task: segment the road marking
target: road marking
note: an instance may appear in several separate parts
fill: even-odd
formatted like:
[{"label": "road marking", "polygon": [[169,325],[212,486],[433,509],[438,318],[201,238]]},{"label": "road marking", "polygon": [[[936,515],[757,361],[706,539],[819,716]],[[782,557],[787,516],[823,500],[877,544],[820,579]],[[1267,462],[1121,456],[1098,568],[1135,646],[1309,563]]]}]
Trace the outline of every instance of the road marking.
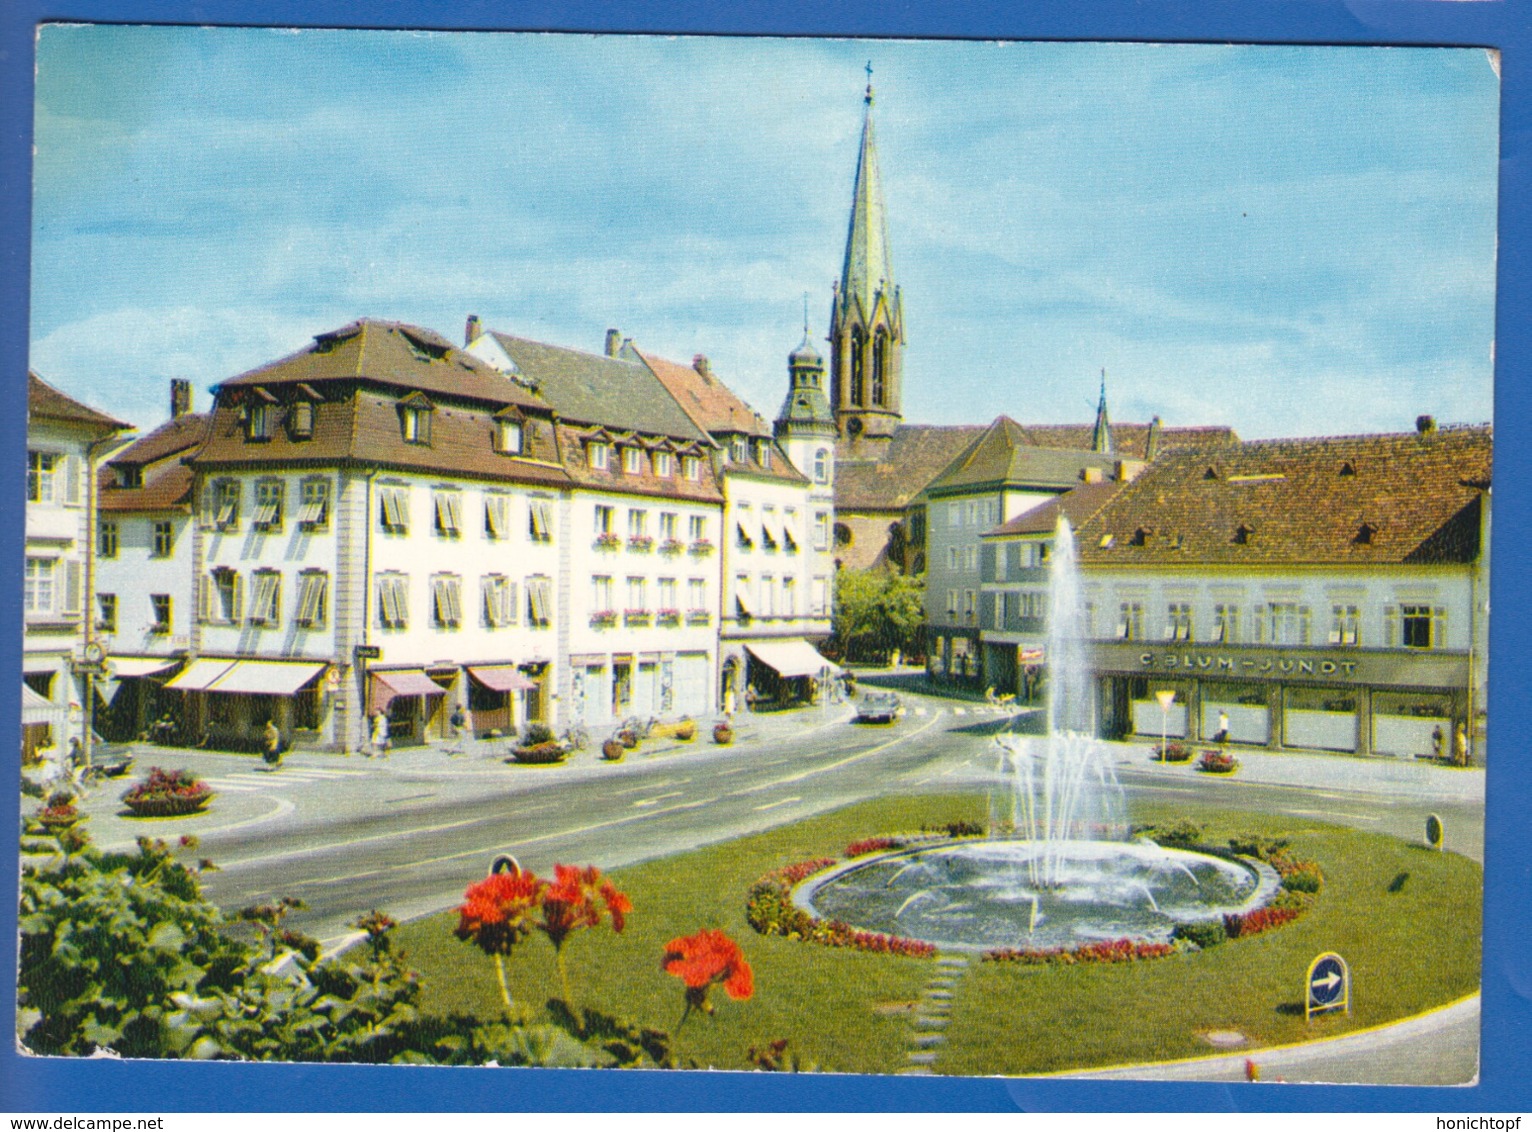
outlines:
[{"label": "road marking", "polygon": [[950,709],[953,715],[958,716],[966,715],[968,710],[963,707],[957,707],[955,706]]},{"label": "road marking", "polygon": [[654,805],[663,800],[670,798],[683,796],[684,791],[675,791],[656,796],[651,798],[632,802],[632,807],[645,807]]},{"label": "road marking", "polygon": [[1347,820],[1377,821],[1382,819],[1375,816],[1369,815],[1353,814],[1322,810],[1288,809],[1283,812],[1301,816],[1331,817]]},{"label": "road marking", "polygon": [[216,779],[206,779],[207,784],[217,792],[253,793],[259,791],[262,787],[254,785],[238,784],[232,782]]},{"label": "road marking", "polygon": [[930,729],[939,719],[939,713],[928,722],[912,731],[897,736],[885,742],[848,756],[835,762],[809,768],[789,776],[730,793],[730,797],[739,796],[802,780],[809,777],[845,766],[851,763],[881,752],[915,737]]},{"label": "road marking", "polygon": [[701,807],[718,801],[718,797],[713,797],[628,816],[573,829],[556,831],[508,843],[502,842],[439,857],[409,862],[342,876],[294,882],[289,887],[324,885],[358,880],[407,869],[417,869],[423,866],[510,850],[518,850],[530,845],[557,838],[593,832]]},{"label": "road marking", "polygon": [[618,797],[634,793],[639,793],[661,787],[690,783],[690,778],[677,780],[670,779],[654,782],[646,782],[640,785],[616,791],[611,792],[611,796]]},{"label": "road marking", "polygon": [[754,810],[759,811],[769,810],[778,806],[799,802],[802,800],[801,796],[795,796],[754,807]]},{"label": "road marking", "polygon": [[[222,871],[229,872],[254,864],[261,864],[358,846],[384,840],[393,840],[425,833],[432,833],[505,819],[503,814],[461,820],[437,825],[392,832],[337,842],[326,843],[308,848],[290,850],[232,861],[222,867]],[[282,800],[289,811],[293,808],[292,803]]]},{"label": "road marking", "polygon": [[718,772],[714,777],[725,777],[746,772],[753,769],[757,769],[757,766],[744,766],[724,771]]}]

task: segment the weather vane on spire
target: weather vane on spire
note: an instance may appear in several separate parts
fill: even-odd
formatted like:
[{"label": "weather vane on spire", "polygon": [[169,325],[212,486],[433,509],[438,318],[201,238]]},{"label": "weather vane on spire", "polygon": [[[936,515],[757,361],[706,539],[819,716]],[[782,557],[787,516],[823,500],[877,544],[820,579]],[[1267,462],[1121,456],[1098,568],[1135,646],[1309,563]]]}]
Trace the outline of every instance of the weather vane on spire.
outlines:
[{"label": "weather vane on spire", "polygon": [[809,334],[809,317],[808,313],[809,301],[809,291],[803,292],[804,324],[804,329],[805,339]]},{"label": "weather vane on spire", "polygon": [[869,60],[866,66],[867,82],[865,97],[866,101],[870,104],[873,99],[873,89],[871,80],[873,71],[871,60]]}]

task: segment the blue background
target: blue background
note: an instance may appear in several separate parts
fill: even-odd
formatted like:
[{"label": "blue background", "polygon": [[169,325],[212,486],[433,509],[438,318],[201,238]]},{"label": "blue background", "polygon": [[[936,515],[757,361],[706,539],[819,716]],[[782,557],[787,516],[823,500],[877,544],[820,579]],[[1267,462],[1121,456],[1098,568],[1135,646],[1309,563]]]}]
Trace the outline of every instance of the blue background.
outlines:
[{"label": "blue background", "polygon": [[[507,5],[479,0],[408,0],[365,8],[338,0],[54,0],[7,0],[0,16],[0,357],[15,411],[0,416],[0,474],[17,488],[0,496],[0,595],[0,641],[0,689],[20,688],[20,583],[28,321],[29,187],[34,27],[44,20],[735,34],[1405,44],[1499,47],[1502,52],[1501,210],[1495,425],[1498,436],[1492,589],[1491,733],[1487,793],[1485,958],[1481,1084],[1473,1089],[1435,1089],[969,1080],[756,1074],[646,1073],[79,1061],[19,1058],[7,1040],[0,1052],[0,1109],[80,1113],[194,1111],[472,1111],[584,1109],[831,1110],[1420,1110],[1452,1114],[1532,1109],[1527,1044],[1532,1035],[1532,855],[1526,840],[1532,781],[1518,724],[1527,715],[1528,599],[1519,585],[1527,541],[1529,451],[1523,439],[1531,399],[1521,387],[1532,314],[1528,256],[1532,246],[1527,149],[1532,103],[1524,62],[1532,58],[1532,26],[1524,2],[1174,3],[1139,0],[966,4],[776,3],[766,12],[746,3],[523,3],[508,24]],[[15,874],[0,869],[0,972],[15,970]],[[19,735],[19,700],[12,694],[0,706],[0,734]],[[0,1019],[14,1017],[14,982],[0,977]],[[0,838],[15,845],[17,813],[0,806]],[[15,746],[6,745],[6,764],[14,771]]]}]

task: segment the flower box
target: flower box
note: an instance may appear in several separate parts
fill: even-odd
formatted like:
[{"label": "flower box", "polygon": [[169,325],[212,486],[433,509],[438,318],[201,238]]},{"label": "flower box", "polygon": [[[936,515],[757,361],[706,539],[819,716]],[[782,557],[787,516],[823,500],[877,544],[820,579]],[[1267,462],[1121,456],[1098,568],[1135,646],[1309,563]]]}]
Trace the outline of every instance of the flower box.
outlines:
[{"label": "flower box", "polygon": [[697,557],[704,557],[711,554],[714,548],[710,540],[704,539],[700,539],[692,542],[690,546],[690,552]]},{"label": "flower box", "polygon": [[590,619],[592,625],[598,627],[608,627],[616,624],[617,618],[616,611],[606,610],[592,613]]},{"label": "flower box", "polygon": [[663,541],[660,545],[659,550],[661,554],[668,555],[676,555],[681,553],[685,548],[685,544],[679,539],[671,538]]},{"label": "flower box", "polygon": [[734,736],[733,728],[729,725],[725,723],[719,723],[714,726],[713,731],[713,740],[715,744],[722,745],[727,745],[733,742]]},{"label": "flower box", "polygon": [[627,543],[629,550],[640,553],[648,553],[652,551],[654,544],[653,538],[649,536],[632,536],[628,538]]},{"label": "flower box", "polygon": [[681,615],[679,610],[669,609],[662,609],[656,612],[656,620],[658,624],[663,625],[672,626],[679,623]]},{"label": "flower box", "polygon": [[527,765],[544,765],[562,762],[568,756],[568,750],[559,742],[545,742],[529,746],[518,747],[513,750],[512,758],[517,763]]},{"label": "flower box", "polygon": [[1203,750],[1196,769],[1205,773],[1224,774],[1231,774],[1238,768],[1238,760],[1232,755],[1215,750]]},{"label": "flower box", "polygon": [[621,539],[617,534],[605,533],[597,536],[594,543],[595,547],[599,550],[615,550],[621,546]]},{"label": "flower box", "polygon": [[627,610],[624,614],[624,620],[627,625],[646,625],[650,623],[653,616],[651,612],[647,610]]},{"label": "flower box", "polygon": [[122,795],[121,799],[136,816],[151,817],[175,816],[196,813],[205,809],[215,796],[211,788],[186,770],[166,771],[152,767],[148,778],[132,787]]},{"label": "flower box", "polygon": [[707,624],[710,620],[710,613],[706,610],[690,610],[687,615],[687,621],[691,624]]}]

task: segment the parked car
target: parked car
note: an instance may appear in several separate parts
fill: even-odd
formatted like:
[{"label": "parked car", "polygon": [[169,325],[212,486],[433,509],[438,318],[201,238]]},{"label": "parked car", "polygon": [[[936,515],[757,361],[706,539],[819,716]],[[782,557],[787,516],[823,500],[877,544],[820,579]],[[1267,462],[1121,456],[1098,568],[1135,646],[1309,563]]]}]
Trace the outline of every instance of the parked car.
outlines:
[{"label": "parked car", "polygon": [[862,723],[893,723],[902,711],[900,698],[892,692],[870,692],[863,697],[858,706],[855,722]]}]

